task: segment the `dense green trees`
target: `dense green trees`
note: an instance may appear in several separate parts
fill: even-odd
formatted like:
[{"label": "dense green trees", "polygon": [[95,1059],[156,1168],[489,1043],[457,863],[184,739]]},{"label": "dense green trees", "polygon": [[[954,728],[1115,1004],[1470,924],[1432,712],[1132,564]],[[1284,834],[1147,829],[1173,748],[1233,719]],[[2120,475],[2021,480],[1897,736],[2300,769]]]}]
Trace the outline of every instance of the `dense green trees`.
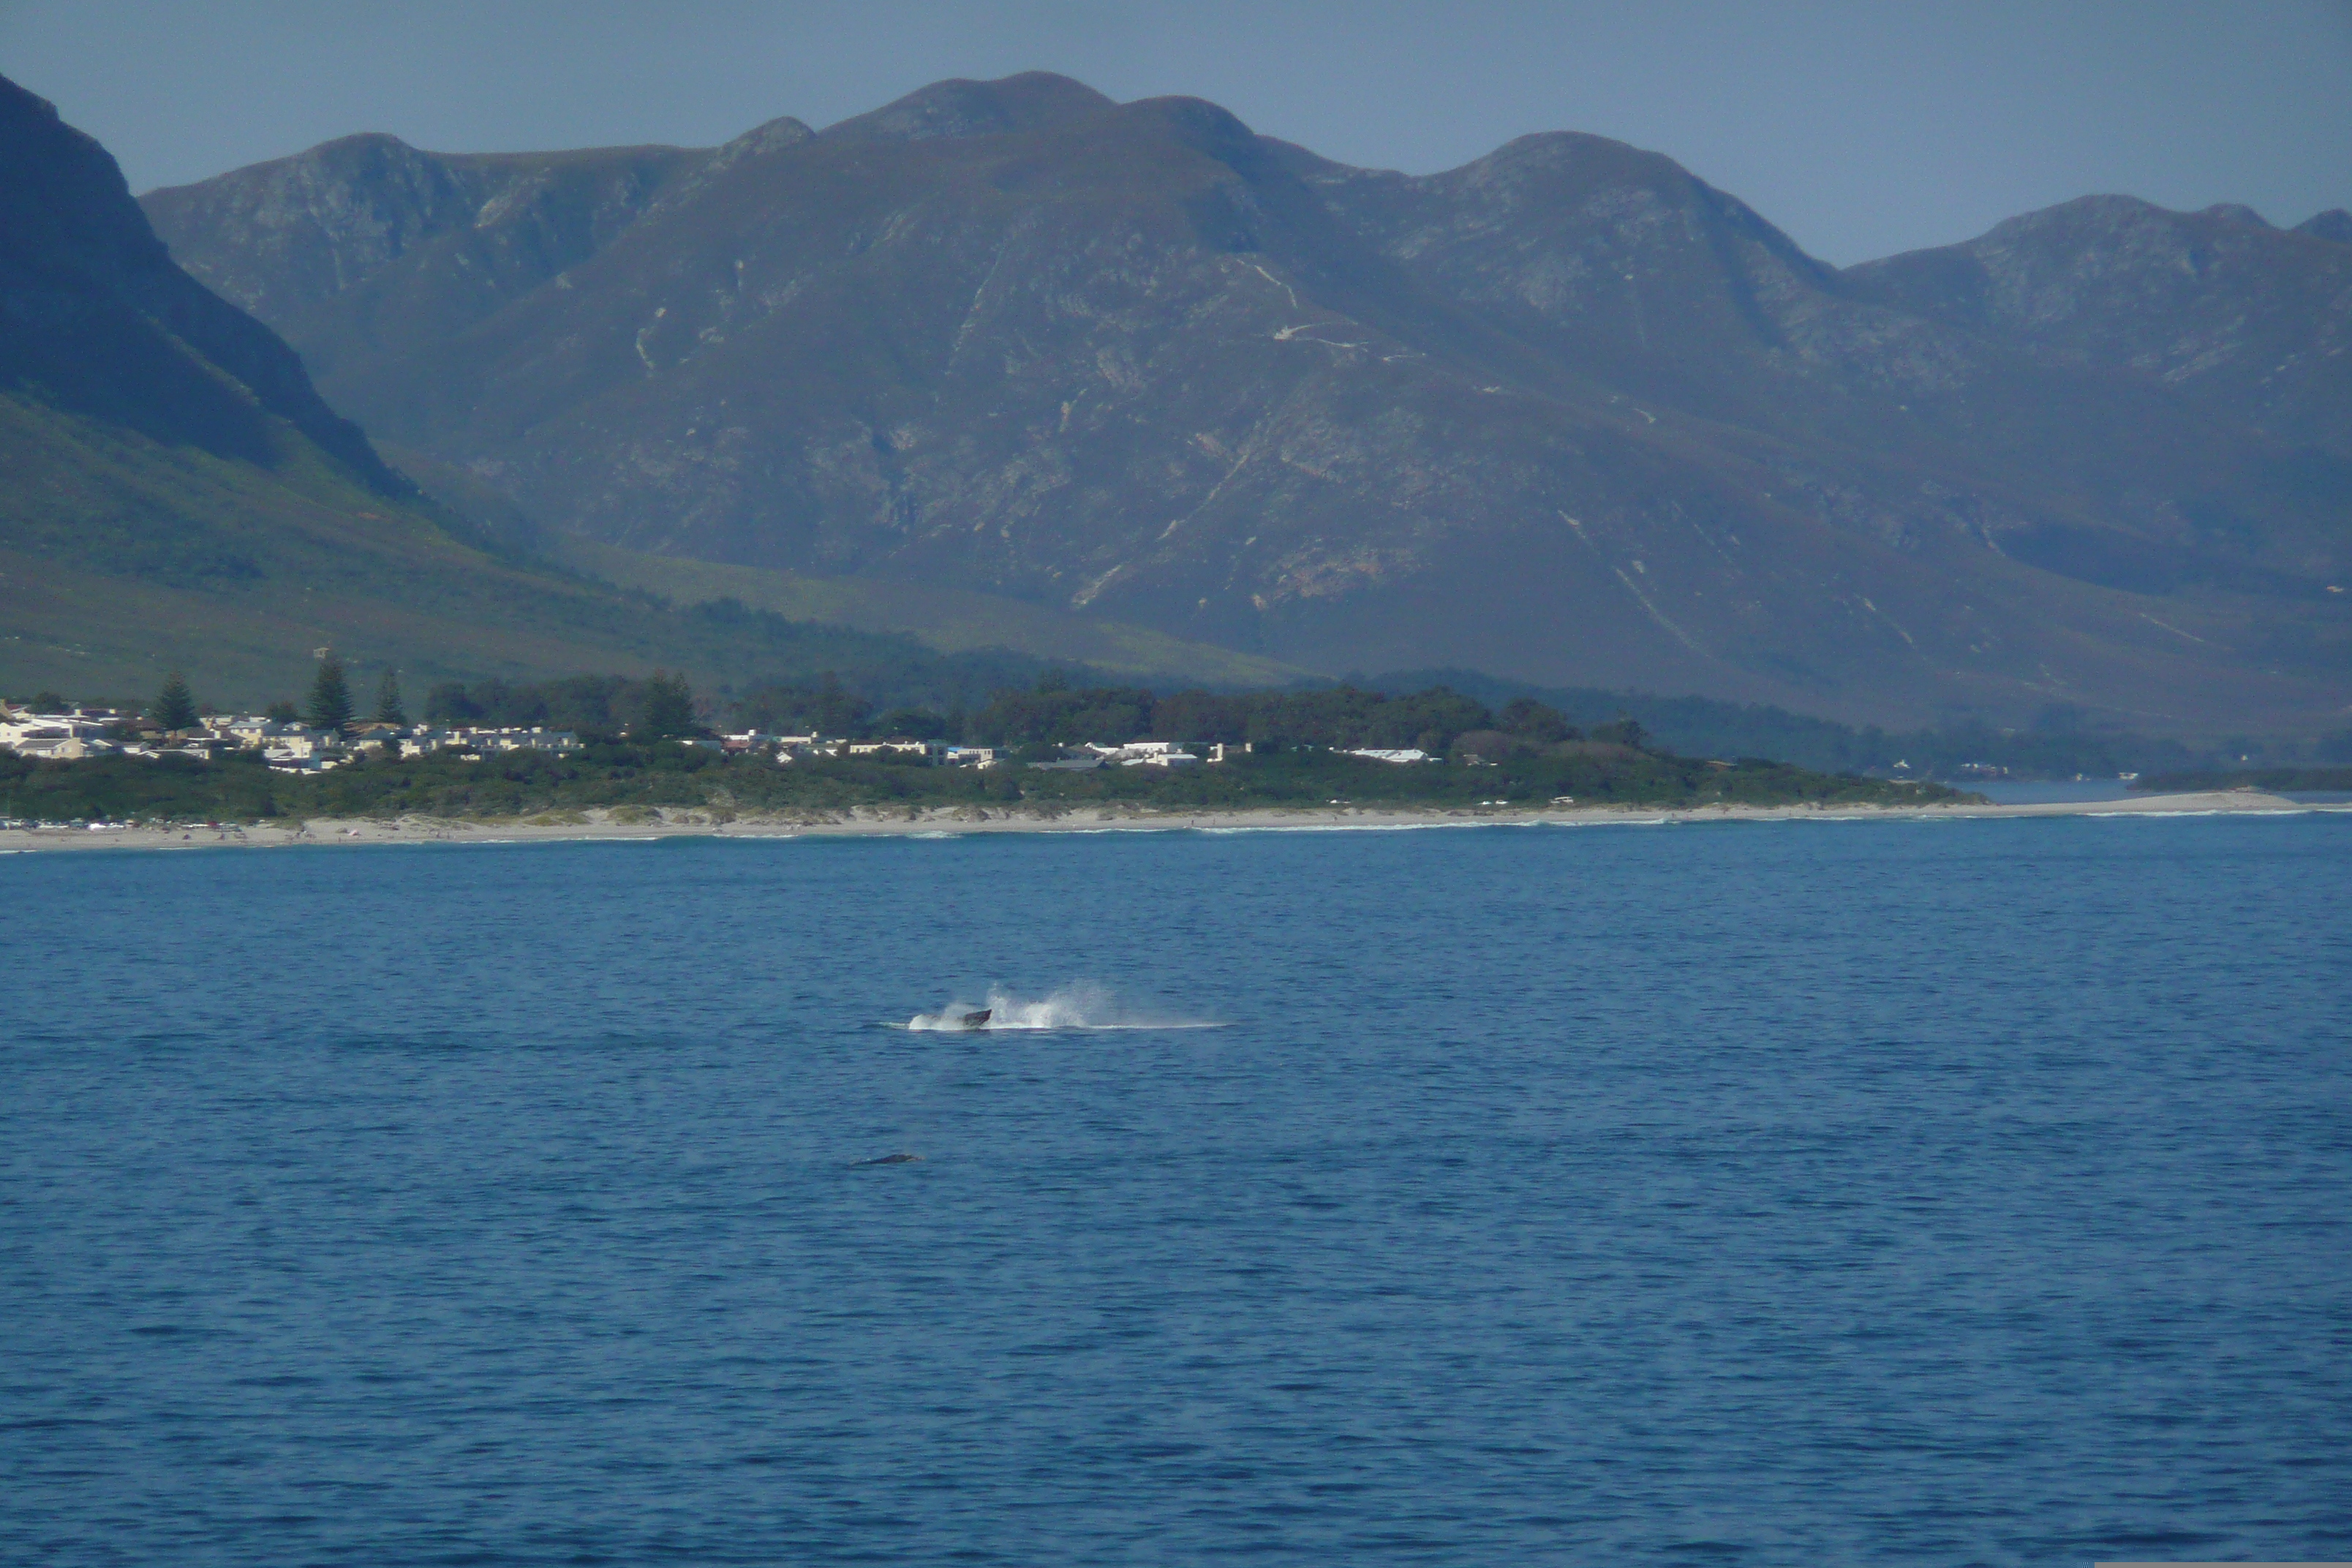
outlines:
[{"label": "dense green trees", "polygon": [[[1419,748],[1440,754],[1466,731],[1507,730],[1531,746],[1577,736],[1578,731],[1553,709],[1526,699],[1507,706],[1499,720],[1480,702],[1442,686],[1399,696],[1347,687],[1305,691],[1218,693],[1192,689],[1162,695],[1140,687],[1079,687],[1054,669],[1027,689],[1001,689],[978,709],[900,707],[884,712],[831,675],[811,683],[757,685],[721,705],[729,725],[763,731],[858,738],[890,735],[994,745],[1068,745],[1085,742],[1121,742],[1146,738],[1203,742],[1254,742],[1275,748]],[[515,687],[497,680],[435,686],[425,703],[431,722],[499,727],[536,725],[642,739],[688,735],[702,728],[683,676],[658,675],[644,681],[605,676]],[[1639,747],[1643,731],[1619,723],[1605,737]]]},{"label": "dense green trees", "polygon": [[1531,698],[1520,697],[1507,703],[1497,715],[1497,727],[1504,731],[1538,744],[1549,744],[1579,737],[1579,732],[1555,710]]},{"label": "dense green trees", "polygon": [[425,721],[440,726],[545,727],[589,734],[619,733],[635,710],[636,683],[622,676],[580,676],[549,682],[513,684],[494,679],[471,684],[446,682],[432,687],[425,700]]},{"label": "dense green trees", "polygon": [[685,675],[659,671],[642,680],[616,676],[580,677],[543,683],[512,684],[492,679],[469,685],[449,681],[433,686],[425,701],[426,721],[454,727],[515,728],[541,727],[575,731],[584,736],[616,738],[625,733],[638,739],[674,739],[702,732],[694,695]]},{"label": "dense green trees", "polygon": [[691,689],[684,676],[658,671],[639,689],[636,715],[629,729],[630,735],[640,740],[666,740],[681,738],[699,731]]},{"label": "dense green trees", "polygon": [[828,673],[814,683],[761,685],[736,700],[736,721],[747,729],[774,733],[814,734],[835,737],[866,734],[874,713],[871,702],[846,688],[835,674]]},{"label": "dense green trees", "polygon": [[1042,680],[1033,691],[1000,693],[965,725],[968,740],[992,744],[1116,742],[1145,738],[1213,742],[1248,742],[1287,747],[1445,749],[1462,731],[1491,727],[1495,721],[1482,704],[1443,687],[1398,696],[1345,687],[1322,690],[1224,694],[1189,689],[1160,697],[1147,689],[1117,688],[1075,689]]},{"label": "dense green trees", "polygon": [[788,764],[668,742],[599,742],[574,754],[516,751],[469,763],[453,754],[357,762],[322,773],[275,773],[252,752],[211,761],[116,755],[56,763],[0,752],[0,816],[56,822],[86,819],[239,820],[313,816],[497,816],[621,805],[701,807],[724,813],[841,809],[855,805],[1026,805],[1041,809],[1124,804],[1171,810],[1323,805],[1335,799],[1363,806],[1472,806],[1498,800],[1533,807],[1567,794],[1584,805],[1694,805],[1718,803],[1910,803],[1951,797],[1951,792],[1747,762],[1733,768],[1653,753],[1561,756],[1528,752],[1477,768],[1453,763],[1395,766],[1327,751],[1280,751],[1179,771],[1143,767],[1067,773],[1004,766],[987,770],[805,756]]}]

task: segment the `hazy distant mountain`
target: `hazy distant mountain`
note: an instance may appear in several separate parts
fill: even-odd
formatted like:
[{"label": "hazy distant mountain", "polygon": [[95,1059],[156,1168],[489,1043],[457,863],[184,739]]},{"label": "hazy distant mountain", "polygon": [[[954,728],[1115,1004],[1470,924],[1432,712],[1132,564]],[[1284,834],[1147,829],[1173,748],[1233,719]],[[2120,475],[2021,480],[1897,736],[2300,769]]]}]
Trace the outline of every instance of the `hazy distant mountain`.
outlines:
[{"label": "hazy distant mountain", "polygon": [[2352,458],[2352,221],[2340,212],[2324,215],[2294,231],[2277,230],[2246,207],[2224,205],[2184,215],[2128,197],[2095,195],[2012,219],[1968,244],[1906,254],[1853,268],[1846,276],[1866,298],[1994,338],[2045,364],[2148,377],[2218,418],[2255,425],[2281,437]]},{"label": "hazy distant mountain", "polygon": [[1554,682],[1706,691],[1857,718],[2022,717],[2058,703],[2183,726],[2318,724],[2352,699],[2351,448],[2342,357],[2352,247],[2221,212],[2185,216],[2102,199],[2020,219],[1976,243],[1839,273],[1666,159],[1587,135],[1529,136],[1460,170],[1419,179],[1330,164],[1192,99],[1118,104],[1062,78],[944,83],[822,132],[780,120],[724,148],[459,157],[358,137],[144,200],[183,264],[286,332],[334,401],[381,436],[466,468],[554,528],[653,553],[1001,593],[1336,670],[1453,665]]},{"label": "hazy distant mountain", "polygon": [[[594,254],[643,214],[656,191],[684,168],[711,163],[711,156],[656,148],[561,155],[447,157],[419,153],[388,135],[350,136],[233,179],[154,194],[143,204],[160,231],[177,237],[183,258],[209,285],[300,341],[313,374],[330,377],[342,365],[457,333]],[[190,236],[239,236],[238,247],[201,246]]]},{"label": "hazy distant mountain", "polygon": [[2297,226],[2295,232],[2343,243],[2352,244],[2352,212],[2338,208],[2319,213]]}]

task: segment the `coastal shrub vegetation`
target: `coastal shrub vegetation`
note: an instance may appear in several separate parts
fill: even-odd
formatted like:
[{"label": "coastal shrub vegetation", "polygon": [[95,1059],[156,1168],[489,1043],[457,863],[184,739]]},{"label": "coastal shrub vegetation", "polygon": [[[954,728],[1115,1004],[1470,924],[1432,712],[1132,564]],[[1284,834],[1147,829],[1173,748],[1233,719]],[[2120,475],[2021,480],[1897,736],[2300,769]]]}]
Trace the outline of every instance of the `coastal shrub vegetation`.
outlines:
[{"label": "coastal shrub vegetation", "polygon": [[2352,792],[2352,765],[2313,765],[2308,766],[2226,770],[2195,770],[2145,776],[2135,784],[2135,789],[2158,793],[2173,793],[2221,790],[2243,787],[2286,792]]},{"label": "coastal shrub vegetation", "polygon": [[1350,686],[1228,694],[1190,689],[1163,695],[1141,687],[1076,687],[1060,671],[1048,670],[1029,689],[998,689],[980,706],[898,707],[885,710],[831,674],[808,682],[768,684],[698,706],[680,677],[591,676],[542,683],[446,683],[434,687],[425,702],[425,720],[434,724],[561,728],[590,736],[683,736],[699,725],[704,728],[855,738],[899,737],[992,746],[1030,747],[1150,740],[1276,747],[1421,749],[1433,754],[1449,752],[1464,735],[1507,736],[1511,751],[1584,740],[1638,745],[1647,732],[1624,714],[1580,728],[1542,702],[1522,696],[1496,710],[1444,685],[1398,695]]},{"label": "coastal shrub vegetation", "polygon": [[516,751],[469,763],[447,752],[404,761],[366,759],[318,773],[277,773],[246,753],[212,761],[112,755],[77,761],[41,761],[0,754],[0,816],[43,821],[241,821],[304,816],[502,816],[603,807],[709,807],[738,812],[835,811],[858,805],[1071,807],[1111,804],[1211,810],[1260,806],[1542,805],[1567,795],[1580,804],[1682,806],[1713,804],[1895,804],[1958,798],[1950,790],[1812,772],[1758,759],[1718,763],[1609,745],[1565,755],[1535,749],[1487,762],[1395,765],[1316,748],[1271,751],[1184,769],[1111,766],[1076,773],[1011,765],[981,770],[860,758],[803,758],[787,763],[669,741],[598,741],[573,754]]}]

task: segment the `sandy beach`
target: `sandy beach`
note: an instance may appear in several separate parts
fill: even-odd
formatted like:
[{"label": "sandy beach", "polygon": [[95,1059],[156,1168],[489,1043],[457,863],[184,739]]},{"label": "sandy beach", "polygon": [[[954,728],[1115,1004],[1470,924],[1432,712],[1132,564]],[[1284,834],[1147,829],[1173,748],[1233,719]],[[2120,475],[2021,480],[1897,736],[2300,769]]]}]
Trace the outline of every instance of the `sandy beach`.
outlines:
[{"label": "sandy beach", "polygon": [[1386,830],[1491,826],[1624,826],[1748,821],[1888,820],[2343,812],[2352,805],[2314,805],[2256,791],[2237,790],[2105,801],[2011,805],[1715,806],[1671,809],[1632,806],[1402,808],[1354,806],[1211,811],[1093,806],[1051,812],[1005,807],[858,807],[844,811],[733,815],[701,807],[569,811],[511,818],[311,819],[210,827],[57,826],[0,830],[0,854],[37,850],[255,848],[431,843],[482,845],[566,841],[643,841],[673,837],[776,838],[841,837],[929,837],[1025,832]]}]

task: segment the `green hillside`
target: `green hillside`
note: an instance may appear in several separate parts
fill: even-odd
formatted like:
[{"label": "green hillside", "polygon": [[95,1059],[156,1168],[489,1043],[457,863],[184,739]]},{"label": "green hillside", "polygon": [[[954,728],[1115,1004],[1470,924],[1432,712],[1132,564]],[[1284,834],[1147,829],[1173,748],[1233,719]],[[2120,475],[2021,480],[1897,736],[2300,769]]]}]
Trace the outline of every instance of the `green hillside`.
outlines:
[{"label": "green hillside", "polygon": [[44,406],[19,394],[0,395],[0,693],[53,689],[80,700],[151,693],[170,668],[185,669],[207,701],[248,707],[299,691],[320,647],[333,645],[359,672],[397,666],[413,690],[440,679],[538,679],[593,670],[641,675],[661,666],[686,669],[700,688],[717,690],[833,671],[884,700],[967,700],[999,684],[1031,679],[1037,661],[1013,655],[941,656],[911,638],[803,624],[729,604],[686,609],[496,553],[469,541],[465,522],[425,501],[391,499],[362,488],[289,426],[274,425],[275,468],[157,442],[114,424]]},{"label": "green hillside", "polygon": [[834,624],[872,632],[903,633],[947,654],[1003,648],[1047,660],[1078,663],[1123,678],[1230,687],[1272,686],[1311,678],[1313,673],[1278,661],[1180,638],[1150,628],[1062,613],[1047,607],[982,593],[874,579],[825,577],[680,558],[648,555],[571,536],[551,536],[544,546],[551,556],[588,575],[688,605],[730,598],[797,620]]}]

